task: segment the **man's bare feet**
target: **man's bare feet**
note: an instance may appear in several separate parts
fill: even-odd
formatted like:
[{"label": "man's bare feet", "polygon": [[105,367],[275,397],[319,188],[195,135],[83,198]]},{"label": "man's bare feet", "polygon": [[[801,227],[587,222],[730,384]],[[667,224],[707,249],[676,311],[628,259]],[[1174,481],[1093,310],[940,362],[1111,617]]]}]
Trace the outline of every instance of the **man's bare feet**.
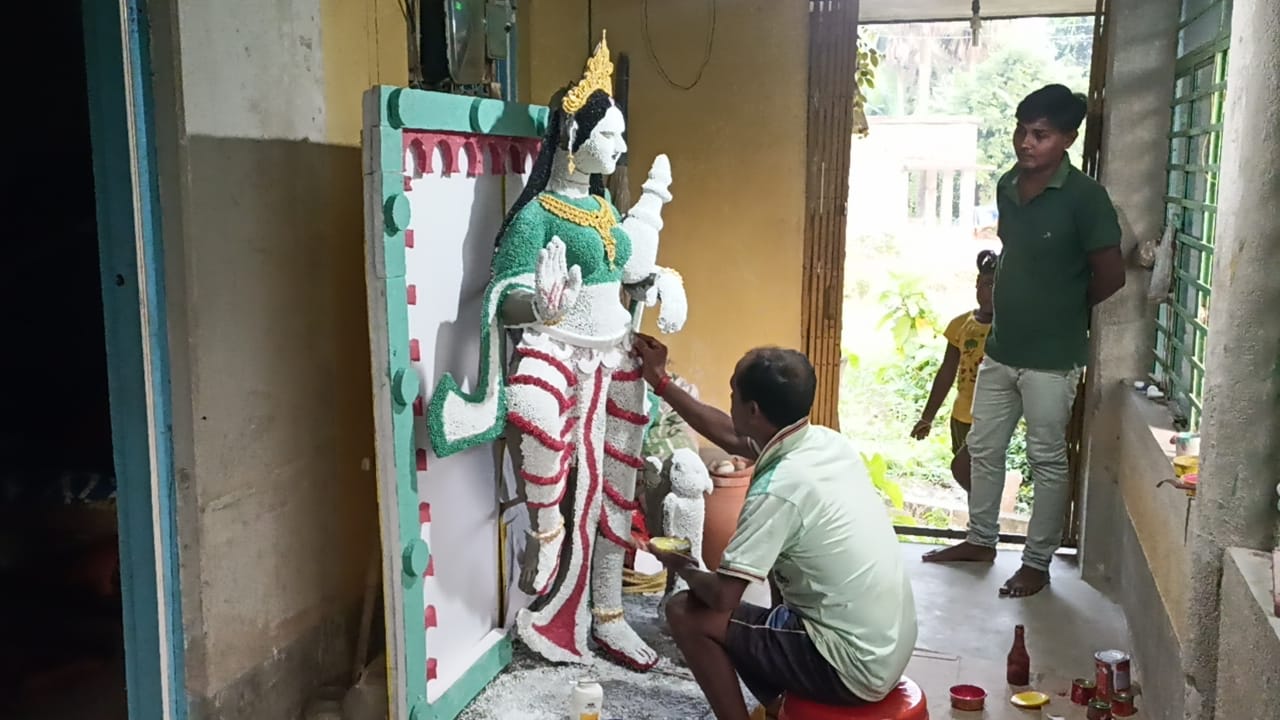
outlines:
[{"label": "man's bare feet", "polygon": [[1050,577],[1048,572],[1023,565],[1014,575],[1009,578],[999,591],[1001,596],[1018,598],[1031,596],[1041,591],[1050,583]]},{"label": "man's bare feet", "polygon": [[960,562],[983,562],[987,563],[994,562],[996,555],[995,548],[976,545],[966,541],[947,548],[926,553],[921,559],[925,562],[939,563]]}]

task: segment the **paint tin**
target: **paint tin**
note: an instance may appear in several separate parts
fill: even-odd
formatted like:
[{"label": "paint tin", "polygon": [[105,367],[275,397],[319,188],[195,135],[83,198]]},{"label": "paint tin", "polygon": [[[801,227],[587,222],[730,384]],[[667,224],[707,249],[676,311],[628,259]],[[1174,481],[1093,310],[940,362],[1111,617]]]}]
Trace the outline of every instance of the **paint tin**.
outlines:
[{"label": "paint tin", "polygon": [[1095,700],[1089,704],[1086,718],[1089,720],[1113,720],[1109,703],[1101,700]]},{"label": "paint tin", "polygon": [[1136,713],[1133,696],[1127,693],[1116,693],[1111,702],[1111,713],[1113,717],[1129,717]]},{"label": "paint tin", "polygon": [[1121,693],[1128,693],[1130,689],[1130,658],[1128,654],[1119,650],[1105,650],[1095,653],[1096,681],[1095,697],[1102,701],[1109,701],[1113,695]]},{"label": "paint tin", "polygon": [[1096,683],[1092,680],[1085,678],[1079,678],[1072,681],[1071,698],[1072,703],[1082,706],[1086,706],[1094,699],[1096,692]]}]

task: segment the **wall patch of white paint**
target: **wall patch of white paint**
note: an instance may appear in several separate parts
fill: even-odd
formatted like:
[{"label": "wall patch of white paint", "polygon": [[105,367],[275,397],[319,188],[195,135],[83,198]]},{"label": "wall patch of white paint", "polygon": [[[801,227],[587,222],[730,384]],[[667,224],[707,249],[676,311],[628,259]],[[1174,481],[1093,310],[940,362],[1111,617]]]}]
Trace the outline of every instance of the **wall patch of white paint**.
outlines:
[{"label": "wall patch of white paint", "polygon": [[182,89],[187,134],[229,138],[326,141],[325,102],[321,31],[321,0],[178,0],[179,32],[182,50]]}]

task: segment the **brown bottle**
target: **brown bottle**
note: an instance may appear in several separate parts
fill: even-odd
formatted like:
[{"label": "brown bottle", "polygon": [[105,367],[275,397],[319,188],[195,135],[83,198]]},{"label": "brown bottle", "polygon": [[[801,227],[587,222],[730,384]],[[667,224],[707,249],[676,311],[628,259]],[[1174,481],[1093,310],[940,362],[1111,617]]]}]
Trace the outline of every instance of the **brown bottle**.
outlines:
[{"label": "brown bottle", "polygon": [[1010,686],[1021,687],[1030,685],[1030,659],[1025,644],[1025,634],[1023,625],[1016,625],[1013,643],[1007,659],[1007,681]]}]

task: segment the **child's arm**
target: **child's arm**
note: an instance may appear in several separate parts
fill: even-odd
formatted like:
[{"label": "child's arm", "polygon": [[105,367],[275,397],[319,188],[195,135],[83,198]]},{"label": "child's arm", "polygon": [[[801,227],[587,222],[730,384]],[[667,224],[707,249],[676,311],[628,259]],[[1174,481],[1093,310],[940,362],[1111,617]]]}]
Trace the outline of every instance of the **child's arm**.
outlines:
[{"label": "child's arm", "polygon": [[929,397],[922,413],[921,418],[912,430],[911,436],[918,440],[928,437],[934,418],[954,383],[960,358],[960,352],[958,347],[949,343],[943,360],[935,376]]}]

